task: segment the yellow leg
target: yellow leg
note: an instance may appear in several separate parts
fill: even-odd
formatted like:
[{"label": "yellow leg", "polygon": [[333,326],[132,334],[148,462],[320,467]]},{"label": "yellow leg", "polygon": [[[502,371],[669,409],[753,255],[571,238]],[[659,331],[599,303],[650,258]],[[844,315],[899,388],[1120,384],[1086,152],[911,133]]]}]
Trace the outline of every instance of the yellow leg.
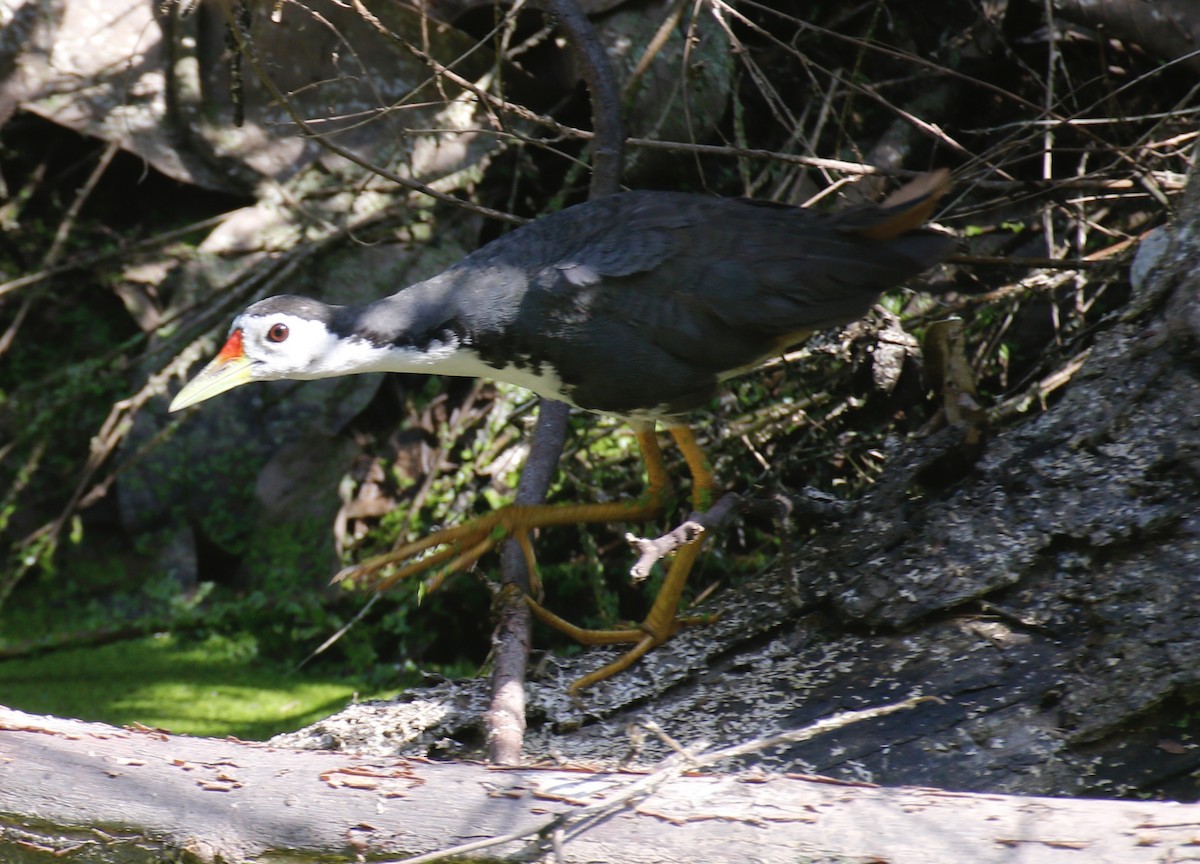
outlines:
[{"label": "yellow leg", "polygon": [[651,650],[664,643],[683,626],[711,623],[712,618],[708,616],[676,617],[678,604],[688,576],[700,551],[700,540],[683,547],[677,552],[669,571],[650,611],[640,627],[620,630],[594,630],[578,627],[550,612],[528,597],[527,602],[535,616],[544,623],[557,629],[585,644],[608,645],[636,642],[634,646],[612,662],[574,681],[567,690],[574,697],[581,690],[627,669]]},{"label": "yellow leg", "polygon": [[[674,635],[682,625],[706,623],[712,619],[706,616],[683,618],[677,617],[678,607],[689,576],[700,551],[701,537],[676,552],[660,589],[646,617],[638,628],[615,630],[592,630],[578,627],[546,610],[530,599],[528,604],[537,618],[585,644],[609,645],[633,642],[633,647],[609,664],[577,680],[570,685],[569,692],[575,696],[581,690],[625,670],[650,651]],[[691,471],[693,505],[698,510],[707,510],[712,503],[715,481],[708,461],[690,429],[676,425],[669,430]]]},{"label": "yellow leg", "polygon": [[[635,501],[594,504],[508,505],[460,525],[446,528],[362,562],[340,573],[337,578],[369,579],[389,567],[400,565],[397,569],[377,580],[373,586],[379,591],[386,590],[402,580],[432,570],[439,571],[430,584],[435,588],[449,575],[467,568],[510,536],[521,537],[533,529],[573,524],[649,521],[659,516],[664,509],[670,485],[652,423],[635,430],[647,471],[648,483],[646,492]],[[532,560],[531,553],[523,547],[527,562]],[[531,583],[536,581],[536,572],[530,572]],[[418,558],[430,550],[438,550]]]},{"label": "yellow leg", "polygon": [[[393,565],[401,565],[375,583],[376,590],[385,590],[403,579],[432,570],[439,571],[429,585],[436,588],[447,575],[467,568],[510,536],[517,537],[530,572],[531,585],[538,586],[536,564],[528,532],[538,528],[572,524],[604,522],[639,522],[654,519],[664,511],[670,484],[652,423],[634,427],[646,467],[648,482],[647,491],[635,501],[599,504],[509,505],[458,526],[447,528],[368,560],[338,576],[370,577]],[[618,659],[571,684],[571,694],[622,671],[675,634],[682,625],[710,622],[710,617],[677,618],[679,602],[701,547],[698,539],[677,551],[647,617],[638,628],[615,630],[590,630],[576,626],[545,609],[531,597],[526,597],[531,610],[541,621],[586,644],[636,644]],[[669,430],[688,465],[692,478],[692,500],[696,510],[705,510],[711,506],[715,485],[710,465],[690,429],[676,425]]]},{"label": "yellow leg", "polygon": [[705,512],[712,506],[715,481],[710,463],[690,428],[685,426],[670,426],[669,431],[685,459],[692,477],[692,497],[694,510]]}]

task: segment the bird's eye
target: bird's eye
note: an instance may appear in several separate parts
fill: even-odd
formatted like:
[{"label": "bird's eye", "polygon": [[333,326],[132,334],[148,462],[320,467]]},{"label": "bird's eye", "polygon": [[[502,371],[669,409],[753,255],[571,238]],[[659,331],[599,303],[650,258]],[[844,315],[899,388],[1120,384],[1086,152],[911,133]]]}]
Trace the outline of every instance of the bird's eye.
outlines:
[{"label": "bird's eye", "polygon": [[285,324],[277,323],[270,327],[267,334],[267,340],[276,343],[284,342],[289,337],[289,329]]}]

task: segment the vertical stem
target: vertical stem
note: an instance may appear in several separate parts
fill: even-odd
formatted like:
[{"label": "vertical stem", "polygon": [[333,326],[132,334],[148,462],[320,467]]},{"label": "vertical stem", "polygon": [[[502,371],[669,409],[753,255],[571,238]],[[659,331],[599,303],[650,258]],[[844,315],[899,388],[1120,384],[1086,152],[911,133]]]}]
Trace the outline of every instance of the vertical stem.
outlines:
[{"label": "vertical stem", "polygon": [[[524,597],[530,586],[526,562],[515,540],[511,539],[504,546],[502,580],[504,586],[497,606],[498,622],[494,638],[494,665],[491,706],[484,716],[491,761],[500,764],[519,764],[525,723],[524,682],[530,639],[531,619]],[[589,190],[592,198],[617,192],[623,158],[623,136],[620,117],[620,94],[615,74],[602,44],[576,0],[545,0],[545,8],[558,22],[578,56],[581,69],[592,100],[595,135],[592,145],[593,174]],[[518,503],[540,503],[544,498],[561,453],[569,408],[564,404],[543,399],[530,451],[517,492]]]}]

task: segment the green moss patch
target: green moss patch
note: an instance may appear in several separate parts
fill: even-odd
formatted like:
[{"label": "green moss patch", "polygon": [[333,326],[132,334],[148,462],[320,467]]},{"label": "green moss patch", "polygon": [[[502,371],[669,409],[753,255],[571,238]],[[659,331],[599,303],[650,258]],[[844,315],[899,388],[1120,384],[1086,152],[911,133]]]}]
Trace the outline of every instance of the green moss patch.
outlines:
[{"label": "green moss patch", "polygon": [[79,648],[0,663],[0,703],[21,710],[123,725],[138,723],[179,733],[208,736],[232,735],[249,740],[260,740],[280,732],[296,729],[335,712],[359,696],[375,698],[383,693],[356,691],[355,682],[292,671],[259,657],[254,637],[213,635],[200,640],[188,640],[165,633],[93,648]]}]

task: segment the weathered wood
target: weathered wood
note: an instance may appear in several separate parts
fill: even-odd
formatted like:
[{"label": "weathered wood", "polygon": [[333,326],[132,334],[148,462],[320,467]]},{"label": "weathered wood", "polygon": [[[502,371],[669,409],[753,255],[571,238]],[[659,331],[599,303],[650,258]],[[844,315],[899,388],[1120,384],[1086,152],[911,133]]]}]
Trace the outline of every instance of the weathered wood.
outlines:
[{"label": "weathered wood", "polygon": [[[156,862],[173,855],[200,861],[325,861],[421,854],[499,836],[513,840],[474,852],[473,860],[511,860],[550,849],[558,825],[561,861],[679,862],[884,860],[898,864],[1035,861],[1134,864],[1182,859],[1200,840],[1200,805],[954,794],[932,789],[891,789],[783,775],[664,776],[662,784],[607,815],[596,809],[648,775],[532,768],[498,769],[483,765],[291,750],[231,740],[198,739],[0,710],[0,859],[9,864],[50,861]],[[586,808],[596,817],[575,825],[569,819]]]}]

